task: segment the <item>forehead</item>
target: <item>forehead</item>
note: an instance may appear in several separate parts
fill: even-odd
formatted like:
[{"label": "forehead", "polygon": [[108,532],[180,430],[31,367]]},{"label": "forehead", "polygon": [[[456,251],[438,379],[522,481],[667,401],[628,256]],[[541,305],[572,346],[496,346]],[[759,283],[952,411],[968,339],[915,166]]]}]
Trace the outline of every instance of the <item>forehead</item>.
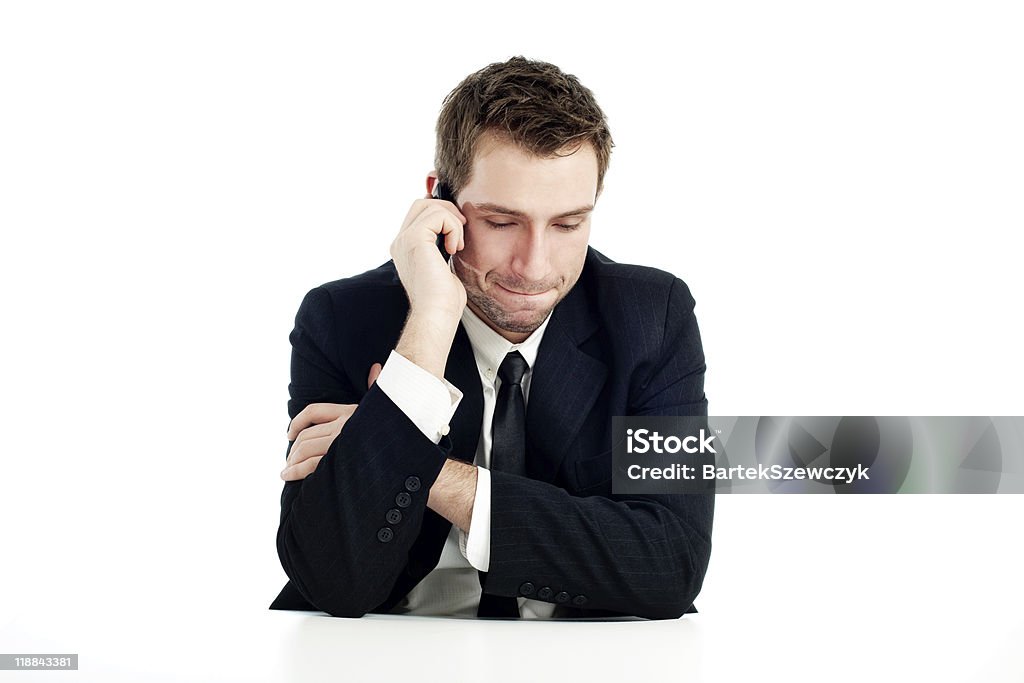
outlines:
[{"label": "forehead", "polygon": [[509,142],[491,134],[484,134],[478,142],[469,182],[459,198],[475,202],[490,202],[524,210],[545,208],[553,211],[564,210],[594,202],[596,197],[598,168],[597,156],[592,145],[587,142],[571,153],[571,148],[561,151],[565,156],[546,158],[536,156]]}]

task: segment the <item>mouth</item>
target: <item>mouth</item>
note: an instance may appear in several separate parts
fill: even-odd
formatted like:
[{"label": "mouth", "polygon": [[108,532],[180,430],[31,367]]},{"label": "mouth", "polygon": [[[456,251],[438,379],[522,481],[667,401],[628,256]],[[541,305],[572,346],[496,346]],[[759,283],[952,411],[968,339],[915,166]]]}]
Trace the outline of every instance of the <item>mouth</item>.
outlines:
[{"label": "mouth", "polygon": [[550,291],[550,289],[539,292],[531,293],[520,292],[515,290],[514,291],[499,284],[496,286],[508,293],[518,296],[527,297],[538,297]]}]

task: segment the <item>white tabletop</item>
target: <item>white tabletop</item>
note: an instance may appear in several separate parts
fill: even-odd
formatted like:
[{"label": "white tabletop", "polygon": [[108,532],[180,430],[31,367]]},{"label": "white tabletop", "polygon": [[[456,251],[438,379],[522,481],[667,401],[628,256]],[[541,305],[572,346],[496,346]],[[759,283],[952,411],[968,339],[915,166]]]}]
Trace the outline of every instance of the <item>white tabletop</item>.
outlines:
[{"label": "white tabletop", "polygon": [[[854,496],[843,498],[796,496],[720,496],[716,510],[715,549],[695,613],[673,621],[497,621],[430,617],[370,615],[360,619],[335,618],[323,613],[268,610],[285,579],[273,553],[272,535],[258,530],[245,508],[226,508],[216,524],[182,526],[180,507],[166,506],[166,519],[114,500],[106,525],[99,526],[100,504],[73,517],[67,504],[55,508],[55,523],[98,530],[62,536],[25,535],[9,547],[32,549],[0,561],[0,653],[79,654],[79,671],[0,672],[0,680],[119,681],[481,681],[540,681],[814,681],[1024,681],[1024,558],[1018,536],[1024,496]],[[7,534],[18,534],[20,518],[40,527],[38,518],[11,514]]]},{"label": "white tabletop", "polygon": [[880,610],[821,621],[816,613],[799,629],[783,616],[755,612],[740,620],[734,615],[696,614],[672,621],[501,621],[380,615],[349,619],[309,612],[192,610],[185,606],[139,604],[95,615],[60,616],[48,611],[18,618],[0,626],[0,640],[5,652],[63,653],[72,642],[79,657],[79,671],[0,672],[1,680],[122,681],[481,681],[528,681],[594,680],[599,681],[729,681],[762,680],[809,681],[919,680],[938,681],[1024,681],[1024,663],[1018,649],[1024,630],[1005,632],[1003,622],[967,623],[953,615],[929,624]]}]

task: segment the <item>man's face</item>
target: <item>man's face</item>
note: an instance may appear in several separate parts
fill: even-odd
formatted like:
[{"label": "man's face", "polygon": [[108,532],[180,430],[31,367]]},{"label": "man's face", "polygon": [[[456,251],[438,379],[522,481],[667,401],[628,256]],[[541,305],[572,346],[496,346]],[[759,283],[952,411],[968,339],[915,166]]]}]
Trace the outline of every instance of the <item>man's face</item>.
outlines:
[{"label": "man's face", "polygon": [[581,274],[589,241],[591,212],[596,198],[598,161],[591,144],[584,144],[573,155],[541,159],[492,136],[483,136],[477,150],[469,183],[458,195],[461,210],[466,217],[464,249],[453,257],[454,270],[466,289],[469,307],[508,341],[519,342],[540,326],[554,306],[566,296]]}]

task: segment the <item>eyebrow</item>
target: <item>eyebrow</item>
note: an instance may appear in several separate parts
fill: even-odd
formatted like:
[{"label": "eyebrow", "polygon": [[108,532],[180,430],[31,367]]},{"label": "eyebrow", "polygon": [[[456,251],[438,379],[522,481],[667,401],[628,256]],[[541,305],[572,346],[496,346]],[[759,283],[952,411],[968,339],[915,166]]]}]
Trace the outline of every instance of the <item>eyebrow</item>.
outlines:
[{"label": "eyebrow", "polygon": [[[521,211],[489,203],[475,204],[477,209],[483,212],[500,214],[513,216],[521,218],[528,218],[527,214]],[[572,216],[590,213],[593,209],[595,205],[591,204],[573,210],[564,212],[550,218],[557,219]]]}]

